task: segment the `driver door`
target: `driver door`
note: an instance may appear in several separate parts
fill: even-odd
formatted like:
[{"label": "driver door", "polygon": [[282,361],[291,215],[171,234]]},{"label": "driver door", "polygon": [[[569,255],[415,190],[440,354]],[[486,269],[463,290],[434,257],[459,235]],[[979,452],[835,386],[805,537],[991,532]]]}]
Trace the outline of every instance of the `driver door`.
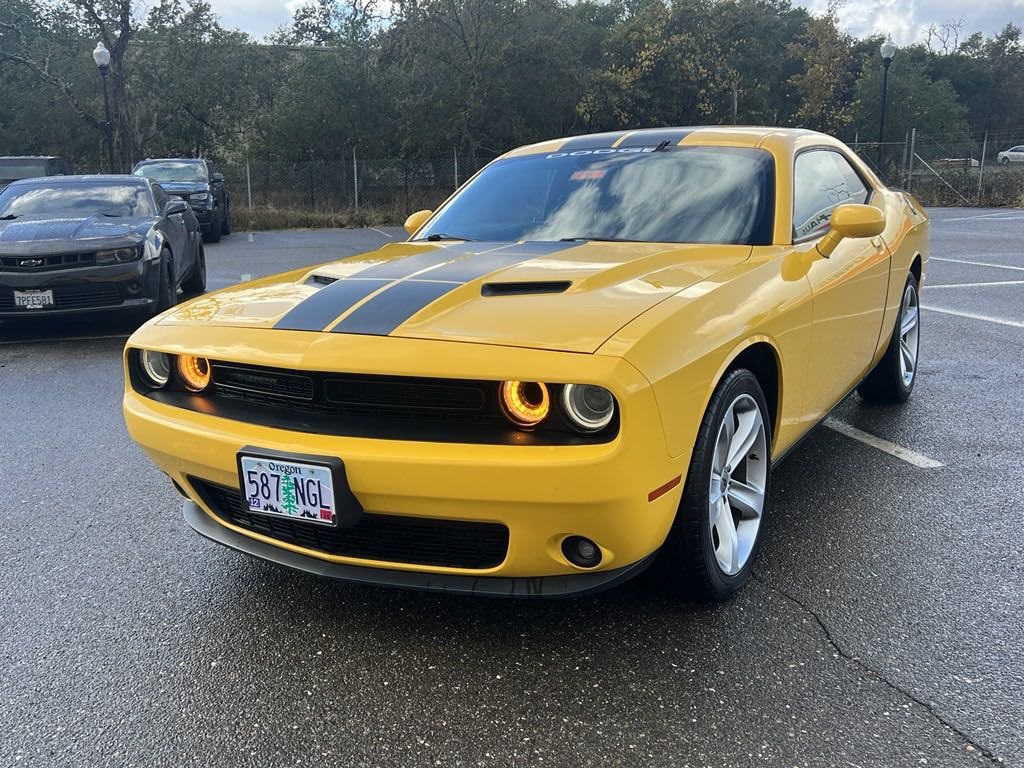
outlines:
[{"label": "driver door", "polygon": [[815,244],[829,231],[829,219],[835,207],[847,203],[870,203],[871,189],[844,156],[838,150],[822,148],[802,152],[796,157],[794,172],[794,244],[804,243],[812,258],[808,275],[813,297],[813,320],[809,379],[805,388],[807,400],[805,411],[813,421],[819,420],[855,386],[867,371],[876,350],[884,312],[888,283],[890,254],[882,238],[843,238],[829,258],[820,257],[814,249]]}]

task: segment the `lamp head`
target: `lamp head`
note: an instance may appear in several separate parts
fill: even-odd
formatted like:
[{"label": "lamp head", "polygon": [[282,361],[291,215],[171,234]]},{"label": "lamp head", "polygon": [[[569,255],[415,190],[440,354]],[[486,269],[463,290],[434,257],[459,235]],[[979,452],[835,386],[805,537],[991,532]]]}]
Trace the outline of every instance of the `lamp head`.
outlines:
[{"label": "lamp head", "polygon": [[97,45],[93,52],[93,58],[96,65],[99,69],[104,69],[109,66],[111,56],[109,51],[101,40]]},{"label": "lamp head", "polygon": [[890,63],[896,53],[897,47],[896,45],[892,40],[890,36],[880,45],[880,53],[882,58],[885,63]]}]

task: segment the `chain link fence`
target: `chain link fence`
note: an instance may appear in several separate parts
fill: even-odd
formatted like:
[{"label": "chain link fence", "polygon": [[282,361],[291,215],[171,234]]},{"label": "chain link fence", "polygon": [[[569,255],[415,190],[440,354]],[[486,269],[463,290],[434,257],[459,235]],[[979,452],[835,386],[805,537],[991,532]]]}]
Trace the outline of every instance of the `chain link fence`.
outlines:
[{"label": "chain link fence", "polygon": [[250,158],[238,163],[224,164],[222,168],[231,190],[236,226],[242,229],[261,229],[276,226],[312,226],[384,223],[399,223],[413,211],[435,208],[467,179],[493,158],[489,156],[460,157],[457,153],[441,158],[363,158],[354,153],[346,160],[314,160],[293,162]]},{"label": "chain link fence", "polygon": [[979,136],[930,134],[915,129],[907,133],[903,141],[882,143],[853,141],[850,145],[867,164],[874,169],[887,184],[910,191],[925,205],[940,206],[1024,206],[1024,152],[1011,152],[1015,147],[1024,150],[1024,130],[991,132]]},{"label": "chain link fence", "polygon": [[[232,197],[234,226],[242,230],[296,227],[355,226],[401,223],[412,211],[435,208],[494,156],[452,154],[433,158],[364,158],[354,151],[348,158],[332,160],[283,161],[254,157],[222,165]],[[910,191],[926,205],[987,206],[1024,206],[1024,153],[1005,155],[1007,150],[1024,145],[1024,130],[985,134],[979,137],[930,134],[913,130],[897,142],[848,142],[855,152],[890,185]]]}]

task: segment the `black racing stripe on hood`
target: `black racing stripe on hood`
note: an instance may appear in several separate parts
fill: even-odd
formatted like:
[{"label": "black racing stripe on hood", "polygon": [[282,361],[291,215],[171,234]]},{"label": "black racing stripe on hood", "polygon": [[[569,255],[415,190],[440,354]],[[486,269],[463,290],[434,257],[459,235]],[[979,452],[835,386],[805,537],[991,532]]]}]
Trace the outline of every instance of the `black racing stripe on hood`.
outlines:
[{"label": "black racing stripe on hood", "polygon": [[322,288],[295,306],[276,323],[274,328],[284,330],[321,331],[341,314],[363,299],[391,282],[387,279],[374,279],[349,278],[337,280]]},{"label": "black racing stripe on hood", "polygon": [[371,335],[388,335],[414,315],[434,301],[460,286],[501,269],[579,245],[574,242],[534,242],[509,245],[454,261],[425,273],[422,279],[404,280],[383,291],[342,320],[332,332]]},{"label": "black racing stripe on hood", "polygon": [[440,297],[459,287],[461,283],[447,282],[438,282],[411,279],[399,282],[355,310],[332,330],[339,333],[386,336],[416,313]]},{"label": "black racing stripe on hood", "polygon": [[360,271],[355,275],[361,278],[378,278],[392,280],[406,278],[421,270],[440,265],[457,257],[459,253],[453,253],[450,248],[439,247],[414,255],[390,260]]},{"label": "black racing stripe on hood", "polygon": [[538,242],[536,243],[517,244],[494,250],[469,258],[452,262],[428,273],[425,277],[432,280],[447,280],[463,283],[473,281],[493,272],[542,256],[580,245],[574,242],[558,242],[546,243]]},{"label": "black racing stripe on hood", "polygon": [[666,141],[671,145],[676,145],[697,129],[691,128],[672,128],[670,129],[655,129],[638,131],[629,135],[616,146],[620,148],[627,148],[651,146],[656,146]]}]

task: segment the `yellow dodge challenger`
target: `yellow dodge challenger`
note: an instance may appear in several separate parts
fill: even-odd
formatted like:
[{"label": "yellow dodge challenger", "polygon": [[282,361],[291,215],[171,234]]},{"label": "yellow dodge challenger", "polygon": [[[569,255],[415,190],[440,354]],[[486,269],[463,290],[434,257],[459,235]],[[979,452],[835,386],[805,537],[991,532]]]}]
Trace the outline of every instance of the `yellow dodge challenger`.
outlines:
[{"label": "yellow dodge challenger", "polygon": [[641,572],[657,557],[666,582],[699,599],[725,600],[748,580],[768,521],[772,466],[854,388],[871,401],[903,402],[914,388],[919,350],[919,295],[927,264],[928,217],[912,197],[884,185],[843,143],[811,131],[737,127],[638,130],[548,141],[511,151],[479,172],[435,212],[421,211],[405,222],[411,238],[376,250],[217,291],[171,309],[140,328],[126,343],[124,413],[130,433],[185,497],[184,518],[199,534],[237,550],[296,569],[350,581],[475,594],[540,597],[580,594],[610,587]]}]

